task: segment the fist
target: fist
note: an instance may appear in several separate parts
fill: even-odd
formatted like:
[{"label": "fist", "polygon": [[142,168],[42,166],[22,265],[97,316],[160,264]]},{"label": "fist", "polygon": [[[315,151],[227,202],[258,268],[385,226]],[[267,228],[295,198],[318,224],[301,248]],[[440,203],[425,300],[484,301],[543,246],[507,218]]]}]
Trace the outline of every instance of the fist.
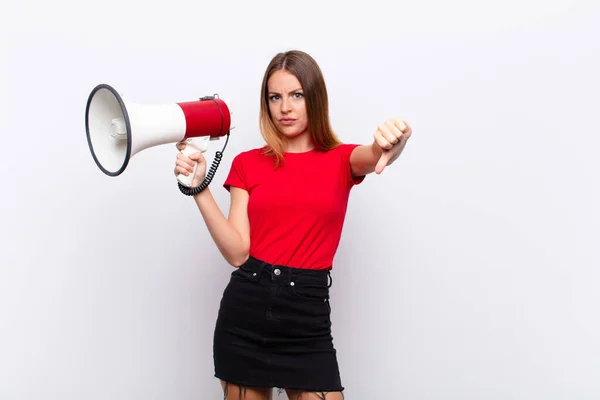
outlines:
[{"label": "fist", "polygon": [[412,133],[410,126],[404,121],[398,118],[394,118],[387,121],[379,126],[377,130],[373,135],[375,145],[381,149],[382,153],[374,171],[379,174],[383,171],[385,167],[393,163],[398,158],[406,144]]},{"label": "fist", "polygon": [[182,153],[186,146],[185,142],[180,142],[175,145],[179,151],[177,155],[174,172],[175,176],[181,174],[188,176],[193,172],[195,163],[197,166],[192,182],[192,187],[197,187],[202,183],[205,178],[206,170],[206,160],[200,151],[191,154],[187,156]]}]

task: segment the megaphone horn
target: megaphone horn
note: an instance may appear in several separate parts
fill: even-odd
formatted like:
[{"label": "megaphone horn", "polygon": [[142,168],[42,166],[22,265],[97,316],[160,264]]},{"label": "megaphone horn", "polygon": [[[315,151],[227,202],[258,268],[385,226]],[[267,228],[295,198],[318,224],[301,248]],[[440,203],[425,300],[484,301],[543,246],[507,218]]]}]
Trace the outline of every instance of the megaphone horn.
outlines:
[{"label": "megaphone horn", "polygon": [[[101,171],[110,176],[118,176],[125,170],[131,157],[145,149],[164,144],[186,141],[187,145],[183,153],[188,154],[198,151],[206,151],[209,140],[214,140],[229,134],[230,130],[234,128],[232,121],[232,114],[228,105],[216,95],[203,97],[196,101],[179,102],[171,104],[150,105],[133,103],[124,100],[114,88],[106,84],[100,84],[93,89],[88,98],[85,119],[87,141],[94,160]],[[190,188],[194,173],[188,176],[178,175],[178,181]]]}]

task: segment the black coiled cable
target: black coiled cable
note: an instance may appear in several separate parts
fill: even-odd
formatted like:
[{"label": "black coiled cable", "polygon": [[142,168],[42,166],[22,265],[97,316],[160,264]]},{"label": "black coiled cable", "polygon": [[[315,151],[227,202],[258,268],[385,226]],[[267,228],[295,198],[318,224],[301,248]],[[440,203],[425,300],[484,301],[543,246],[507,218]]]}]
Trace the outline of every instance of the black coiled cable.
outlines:
[{"label": "black coiled cable", "polygon": [[222,159],[223,153],[227,145],[230,134],[228,131],[226,141],[222,150],[216,152],[215,157],[212,164],[210,168],[207,172],[204,180],[198,187],[194,188],[189,188],[179,182],[178,183],[179,189],[184,195],[191,196],[195,195],[200,193],[208,187],[215,175],[217,169]]}]

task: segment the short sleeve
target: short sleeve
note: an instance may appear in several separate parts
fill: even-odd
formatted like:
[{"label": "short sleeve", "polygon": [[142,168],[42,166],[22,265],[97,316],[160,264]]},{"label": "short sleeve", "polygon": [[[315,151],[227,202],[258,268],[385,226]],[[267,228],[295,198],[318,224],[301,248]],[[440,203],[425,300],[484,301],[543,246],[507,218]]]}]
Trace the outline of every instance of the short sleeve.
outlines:
[{"label": "short sleeve", "polygon": [[231,186],[237,187],[246,190],[248,190],[245,173],[244,165],[242,155],[243,154],[239,154],[233,159],[230,171],[223,185],[224,188],[229,191]]},{"label": "short sleeve", "polygon": [[351,187],[360,184],[365,179],[365,175],[359,176],[353,176],[351,169],[350,161],[350,157],[352,153],[355,148],[360,146],[360,144],[343,144],[339,146],[339,150],[341,155],[342,167],[342,171],[344,171],[344,179],[347,184]]}]

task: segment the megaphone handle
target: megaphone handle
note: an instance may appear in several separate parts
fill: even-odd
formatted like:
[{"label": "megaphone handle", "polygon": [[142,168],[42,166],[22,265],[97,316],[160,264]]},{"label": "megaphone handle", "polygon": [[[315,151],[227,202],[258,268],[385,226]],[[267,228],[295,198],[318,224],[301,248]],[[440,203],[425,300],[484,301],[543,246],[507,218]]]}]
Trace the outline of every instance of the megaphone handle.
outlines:
[{"label": "megaphone handle", "polygon": [[[228,143],[230,133],[228,132],[226,136],[226,140],[222,150],[216,152],[212,165],[207,170],[205,178],[203,182],[197,187],[192,189],[192,188],[184,186],[181,182],[178,182],[178,186],[180,190],[184,195],[191,196],[195,195],[201,192],[207,188],[210,184],[216,173],[218,167],[222,159],[224,151]],[[206,151],[206,146],[202,148]],[[207,141],[202,143],[207,143]]]},{"label": "megaphone handle", "polygon": [[[198,164],[197,162],[194,162],[193,171],[187,176],[183,174],[178,174],[177,179],[181,184],[187,187],[192,187],[193,178],[194,178]],[[185,147],[181,152],[184,155],[189,157],[192,154],[199,152],[204,152],[204,149],[200,149],[196,147],[191,143],[187,143]]]}]

